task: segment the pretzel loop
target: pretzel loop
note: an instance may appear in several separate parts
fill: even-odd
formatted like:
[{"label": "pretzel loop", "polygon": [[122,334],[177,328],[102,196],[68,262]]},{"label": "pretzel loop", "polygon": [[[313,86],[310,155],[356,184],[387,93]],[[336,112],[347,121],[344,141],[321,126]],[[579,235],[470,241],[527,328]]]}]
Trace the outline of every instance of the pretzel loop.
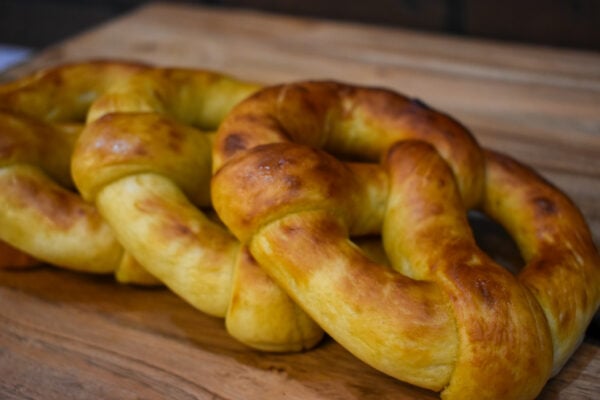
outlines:
[{"label": "pretzel loop", "polygon": [[543,309],[552,336],[553,348],[553,376],[559,371],[583,340],[586,329],[598,308],[600,300],[600,256],[584,218],[576,206],[568,197],[529,168],[502,154],[486,151],[486,182],[482,209],[490,216],[505,226],[517,243],[527,264],[518,275],[519,282],[529,289]]},{"label": "pretzel loop", "polygon": [[212,135],[204,131],[216,129],[224,115],[240,100],[257,89],[257,85],[241,82],[219,74],[203,71],[176,69],[157,69],[138,74],[125,84],[114,88],[94,103],[88,117],[88,124],[77,142],[72,161],[74,179],[84,198],[94,203],[127,251],[162,282],[196,308],[213,316],[226,317],[227,330],[239,340],[253,347],[270,351],[295,351],[314,346],[322,336],[322,330],[295,305],[284,292],[267,277],[247,251],[221,224],[213,220],[199,208],[210,206],[209,183],[211,175],[211,157]]},{"label": "pretzel loop", "polygon": [[[574,349],[600,302],[598,253],[577,210],[537,176],[524,177],[519,166],[508,170],[494,153],[484,153],[465,129],[437,111],[419,106],[392,92],[334,84],[309,82],[266,88],[237,106],[221,125],[216,140],[212,198],[217,213],[242,243],[246,243],[261,267],[338,342],[367,363],[396,378],[434,390],[441,390],[444,398],[535,398],[551,374]],[[479,205],[517,232],[526,232],[517,239],[529,262],[517,278],[498,265],[476,246],[466,218],[467,208]],[[381,232],[392,269],[371,260],[348,237]],[[568,262],[554,261],[538,235],[552,226],[555,246],[561,246],[558,238],[567,237]],[[548,204],[564,209],[567,221],[557,224],[539,209]],[[382,165],[338,161],[325,150],[349,160],[367,152],[368,159],[383,158]],[[563,306],[549,301],[545,289],[553,289],[570,299]],[[575,293],[570,295],[556,286],[558,277],[567,281]],[[518,221],[513,206],[524,203],[526,219]],[[514,195],[507,189],[511,182],[526,187]],[[555,319],[561,319],[561,328],[553,327]],[[543,275],[537,258],[543,258]],[[534,200],[541,190],[543,200]]]},{"label": "pretzel loop", "polygon": [[[145,67],[136,64],[101,62],[90,62],[48,69],[0,87],[0,183],[3,189],[0,193],[0,239],[34,257],[49,263],[81,271],[103,273],[123,270],[119,265],[129,271],[136,272],[140,269],[133,259],[124,254],[108,227],[100,217],[94,207],[87,204],[74,192],[69,169],[71,151],[91,103],[110,86],[122,82]],[[154,279],[143,273],[137,273],[135,280],[139,283],[151,283]],[[82,240],[89,246],[88,251],[82,251]],[[129,280],[126,273],[121,279]]]}]

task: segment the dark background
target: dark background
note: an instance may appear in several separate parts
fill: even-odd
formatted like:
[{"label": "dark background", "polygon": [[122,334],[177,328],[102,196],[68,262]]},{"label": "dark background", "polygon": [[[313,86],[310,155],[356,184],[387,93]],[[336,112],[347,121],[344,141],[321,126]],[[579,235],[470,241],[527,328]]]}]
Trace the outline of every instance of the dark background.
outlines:
[{"label": "dark background", "polygon": [[[163,2],[193,3],[222,7],[238,7],[282,13],[417,29],[422,30],[554,46],[584,49],[596,51],[600,50],[600,0],[384,0],[353,1],[349,0],[190,0],[172,0]],[[0,0],[0,43],[29,47],[35,49],[43,48],[123,13],[133,10],[145,2],[141,0]]]}]

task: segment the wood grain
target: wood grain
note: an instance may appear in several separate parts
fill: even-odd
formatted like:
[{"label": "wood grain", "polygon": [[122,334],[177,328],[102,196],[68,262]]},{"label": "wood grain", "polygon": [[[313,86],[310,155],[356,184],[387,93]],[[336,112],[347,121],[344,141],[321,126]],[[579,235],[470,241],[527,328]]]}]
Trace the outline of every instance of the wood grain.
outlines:
[{"label": "wood grain", "polygon": [[[7,72],[0,79],[11,79],[43,66],[92,58],[127,58],[163,65],[215,69],[247,79],[268,83],[299,79],[332,79],[390,87],[419,98],[461,119],[482,143],[526,161],[568,193],[581,208],[592,229],[596,244],[600,243],[600,54],[422,34],[409,31],[207,8],[154,4],[41,52],[33,61]],[[368,367],[331,340],[326,340],[316,350],[300,354],[273,355],[254,352],[235,342],[225,332],[222,321],[201,314],[164,289],[144,289],[117,285],[112,278],[82,275],[45,267],[28,271],[0,271],[0,398],[67,399],[93,398],[248,399],[280,398],[299,399],[386,399],[437,398],[436,394],[398,382]],[[560,374],[548,383],[541,399],[593,399],[600,393],[600,345],[589,337]]]},{"label": "wood grain", "polygon": [[388,378],[358,361],[333,341],[327,340],[315,350],[301,354],[275,355],[251,351],[228,336],[224,331],[222,320],[209,317],[192,308],[165,289],[140,289],[116,285],[110,280],[46,268],[27,272],[0,272],[0,301],[13,307],[2,307],[0,314],[3,327],[0,331],[0,374],[2,381],[0,392],[9,396],[64,399],[65,394],[70,398],[179,398],[253,399],[276,398],[305,399],[392,398],[399,394],[407,398],[421,397],[434,398],[433,394]]},{"label": "wood grain", "polygon": [[[47,268],[18,272],[0,271],[0,321],[0,398],[71,399],[86,398],[255,399],[390,399],[437,398],[436,394],[410,386],[381,374],[359,361],[332,340],[327,339],[314,350],[300,354],[272,355],[249,350],[226,334],[222,321],[200,313],[165,289],[143,289],[118,285],[108,279]],[[593,398],[598,388],[597,378],[600,373],[600,347],[585,342],[560,375],[548,384],[541,398]]]}]

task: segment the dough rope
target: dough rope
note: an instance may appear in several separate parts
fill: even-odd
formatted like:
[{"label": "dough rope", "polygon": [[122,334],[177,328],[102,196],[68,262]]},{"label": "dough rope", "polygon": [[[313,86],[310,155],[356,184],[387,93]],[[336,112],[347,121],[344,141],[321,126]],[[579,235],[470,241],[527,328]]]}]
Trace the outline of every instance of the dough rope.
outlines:
[{"label": "dough rope", "polygon": [[[585,329],[600,304],[600,260],[581,214],[563,194],[525,167],[503,155],[481,149],[468,131],[454,120],[418,102],[389,91],[327,82],[304,82],[266,88],[235,107],[220,126],[214,148],[214,174],[211,188],[214,207],[226,226],[245,244],[263,269],[334,339],[366,363],[403,381],[441,392],[443,398],[534,398],[580,343]],[[492,261],[476,244],[466,218],[467,209],[477,206],[509,228],[527,263],[516,277]],[[370,259],[352,242],[351,237],[380,233],[392,269]]]},{"label": "dough rope", "polygon": [[197,309],[214,316],[225,317],[228,332],[243,343],[258,349],[270,351],[296,351],[312,347],[321,339],[323,332],[256,264],[245,248],[217,221],[212,220],[204,211],[210,205],[211,153],[213,132],[233,106],[259,88],[254,84],[245,83],[213,72],[182,69],[153,69],[138,74],[123,85],[113,87],[93,104],[88,115],[88,122],[76,144],[72,159],[74,181],[85,199],[95,204],[125,249],[154,276]]},{"label": "dough rope", "polygon": [[[69,167],[73,145],[82,128],[88,110],[92,102],[112,85],[122,82],[146,67],[139,64],[97,61],[73,64],[43,70],[13,82],[0,86],[0,185],[3,189],[0,193],[0,240],[5,242],[7,258],[2,262],[11,266],[19,264],[31,265],[35,262],[24,254],[54,265],[85,272],[106,273],[116,271],[118,280],[139,283],[152,283],[156,281],[141,269],[133,259],[126,255],[94,207],[84,202],[74,189]],[[8,248],[21,250],[9,252]],[[85,249],[80,245],[86,243]]]}]

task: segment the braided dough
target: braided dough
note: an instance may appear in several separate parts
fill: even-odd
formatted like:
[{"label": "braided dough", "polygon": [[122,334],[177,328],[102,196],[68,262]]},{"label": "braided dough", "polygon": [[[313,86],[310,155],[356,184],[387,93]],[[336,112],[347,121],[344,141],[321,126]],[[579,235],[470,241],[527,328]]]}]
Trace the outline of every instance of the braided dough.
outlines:
[{"label": "braided dough", "polygon": [[[0,185],[3,189],[0,194],[0,239],[6,243],[6,248],[12,247],[45,262],[75,270],[98,273],[117,271],[117,279],[142,283],[155,281],[138,267],[136,262],[126,255],[94,207],[84,202],[74,190],[69,167],[72,148],[85,120],[86,114],[92,102],[111,85],[122,82],[145,67],[136,64],[103,62],[89,62],[48,69],[0,87]],[[6,263],[30,265],[34,263],[32,258],[27,259],[21,254],[13,251]],[[87,248],[82,248],[81,242],[86,243]]]},{"label": "braided dough", "polygon": [[[557,373],[582,340],[585,328],[600,305],[600,257],[581,214],[566,196],[527,167],[506,156],[480,147],[462,124],[420,102],[387,90],[353,86],[332,82],[307,82],[263,88],[212,72],[115,62],[87,62],[45,70],[0,88],[0,267],[34,265],[38,260],[85,272],[115,273],[118,281],[149,284],[163,283],[195,307],[214,316],[225,317],[229,333],[247,345],[266,351],[298,351],[318,344],[324,330],[355,355],[381,371],[410,383],[441,392],[444,398],[534,398],[551,375]],[[465,215],[469,208],[478,208],[507,228],[521,250],[526,264],[516,276],[496,264],[476,245]],[[381,234],[384,251],[364,238]],[[212,201],[218,216],[209,212]]]},{"label": "braided dough", "polygon": [[[209,188],[212,134],[205,134],[200,130],[214,130],[231,107],[258,87],[254,84],[244,83],[213,72],[167,68],[153,68],[143,65],[115,62],[89,62],[53,68],[0,87],[0,156],[0,183],[6,183],[7,190],[0,193],[0,240],[3,266],[30,265],[38,261],[17,250],[11,244],[48,263],[82,271],[102,273],[115,272],[118,281],[142,284],[164,283],[199,309],[217,316],[227,316],[227,327],[231,334],[248,345],[268,351],[294,351],[314,346],[323,335],[322,330],[311,320],[265,275],[245,249],[219,224],[211,220],[195,207],[210,206]],[[71,174],[86,200],[100,204],[100,212],[74,190]]]},{"label": "braided dough", "polygon": [[243,246],[220,224],[200,210],[210,206],[210,191],[212,134],[225,115],[234,105],[257,89],[256,85],[242,82],[211,72],[177,69],[156,69],[142,72],[125,83],[108,91],[93,104],[88,115],[88,124],[79,138],[72,157],[72,166],[74,181],[85,199],[96,204],[100,213],[112,228],[120,243],[153,275],[196,308],[211,315],[226,318],[226,325],[230,334],[249,346],[268,351],[295,351],[312,347],[321,339],[323,332],[287,295],[266,276]]},{"label": "braided dough", "polygon": [[[600,304],[600,260],[587,227],[577,208],[559,191],[530,170],[504,155],[481,149],[467,130],[455,121],[421,103],[386,90],[357,87],[330,82],[307,82],[266,88],[238,105],[223,122],[216,137],[212,189],[213,204],[219,216],[273,279],[337,341],[367,363],[388,374],[413,384],[441,392],[443,398],[535,398],[551,375],[557,372],[581,341],[587,325]],[[495,263],[476,246],[465,215],[469,207],[479,207],[509,229],[522,252],[527,265],[515,276]],[[349,238],[380,232],[392,269],[371,260]]]}]

